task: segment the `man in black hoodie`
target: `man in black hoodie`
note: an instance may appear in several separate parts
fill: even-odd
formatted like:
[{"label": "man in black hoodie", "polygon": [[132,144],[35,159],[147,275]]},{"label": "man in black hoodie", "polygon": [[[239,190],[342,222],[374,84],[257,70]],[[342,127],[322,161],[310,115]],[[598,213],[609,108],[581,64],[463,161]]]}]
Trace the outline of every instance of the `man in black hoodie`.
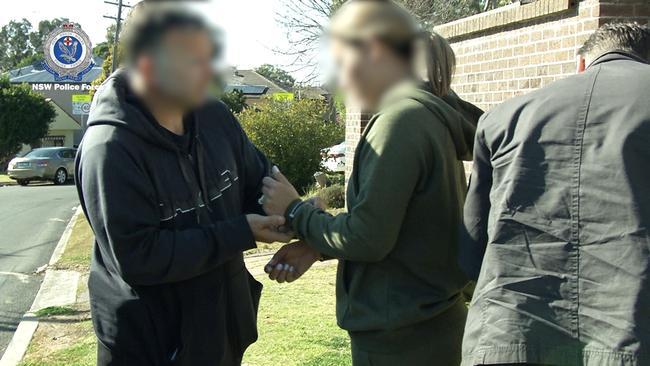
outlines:
[{"label": "man in black hoodie", "polygon": [[126,67],[111,75],[96,94],[86,133],[77,158],[77,186],[82,206],[96,236],[89,281],[90,299],[93,322],[98,339],[98,365],[238,365],[247,346],[257,339],[256,314],[262,286],[250,276],[244,265],[242,252],[255,247],[257,241],[285,241],[289,238],[276,229],[284,223],[283,217],[265,217],[259,203],[262,179],[269,173],[269,163],[247,138],[235,118],[222,103],[205,99],[215,51],[210,29],[200,17],[170,5],[148,4],[135,9],[127,25],[123,39]]}]

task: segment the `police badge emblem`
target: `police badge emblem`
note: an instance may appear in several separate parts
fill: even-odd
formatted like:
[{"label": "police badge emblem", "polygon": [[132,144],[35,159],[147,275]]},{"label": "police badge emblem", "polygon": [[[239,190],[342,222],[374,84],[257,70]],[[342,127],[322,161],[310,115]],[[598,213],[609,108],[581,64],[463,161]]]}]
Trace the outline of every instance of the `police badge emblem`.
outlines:
[{"label": "police badge emblem", "polygon": [[92,55],[92,45],[88,36],[79,26],[67,23],[52,31],[47,37],[44,43],[44,58],[43,67],[55,77],[55,81],[81,81],[83,76],[87,73],[95,66]]}]

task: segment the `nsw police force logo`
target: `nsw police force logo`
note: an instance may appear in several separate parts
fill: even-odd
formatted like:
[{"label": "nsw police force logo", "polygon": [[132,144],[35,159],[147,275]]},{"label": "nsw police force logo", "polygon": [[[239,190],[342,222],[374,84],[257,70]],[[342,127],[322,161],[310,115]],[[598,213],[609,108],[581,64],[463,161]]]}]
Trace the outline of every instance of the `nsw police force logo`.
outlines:
[{"label": "nsw police force logo", "polygon": [[88,36],[81,28],[73,24],[65,24],[54,30],[48,35],[44,43],[44,54],[45,58],[43,64],[45,69],[54,75],[56,81],[81,81],[83,76],[93,68],[94,64],[92,54],[92,45]]}]

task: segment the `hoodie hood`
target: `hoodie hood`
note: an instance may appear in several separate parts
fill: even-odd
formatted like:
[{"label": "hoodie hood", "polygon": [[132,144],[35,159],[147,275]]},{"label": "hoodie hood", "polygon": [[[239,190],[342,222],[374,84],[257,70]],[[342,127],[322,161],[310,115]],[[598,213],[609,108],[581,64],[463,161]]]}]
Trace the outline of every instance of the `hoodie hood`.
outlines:
[{"label": "hoodie hood", "polygon": [[473,147],[477,124],[479,119],[484,113],[481,109],[468,102],[461,99],[453,92],[442,98],[440,98],[427,91],[425,85],[421,85],[414,82],[406,82],[397,86],[387,93],[382,102],[380,109],[387,107],[394,103],[404,99],[411,99],[416,101],[423,105],[433,114],[432,118],[445,125],[449,131],[455,146],[457,156],[459,160],[470,161],[473,159]]},{"label": "hoodie hood", "polygon": [[128,71],[124,69],[119,69],[110,75],[95,95],[87,126],[89,128],[100,125],[111,125],[117,127],[124,128],[137,135],[141,138],[149,142],[169,150],[177,151],[178,147],[173,142],[166,138],[161,133],[152,123],[147,115],[135,105],[131,102],[135,97],[129,89],[128,76]]}]

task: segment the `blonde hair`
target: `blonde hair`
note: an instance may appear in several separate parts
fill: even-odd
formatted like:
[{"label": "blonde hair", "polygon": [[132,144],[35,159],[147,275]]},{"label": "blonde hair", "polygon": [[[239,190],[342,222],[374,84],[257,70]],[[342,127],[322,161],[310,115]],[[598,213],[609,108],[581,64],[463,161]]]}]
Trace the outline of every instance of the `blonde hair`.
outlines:
[{"label": "blonde hair", "polygon": [[388,45],[400,55],[412,62],[416,73],[429,84],[430,92],[439,97],[447,96],[451,89],[451,83],[455,70],[456,60],[454,52],[446,39],[435,32],[424,30],[413,15],[401,5],[392,0],[348,0],[334,15],[330,29],[330,35],[351,42],[359,42],[374,38],[379,40]]}]

